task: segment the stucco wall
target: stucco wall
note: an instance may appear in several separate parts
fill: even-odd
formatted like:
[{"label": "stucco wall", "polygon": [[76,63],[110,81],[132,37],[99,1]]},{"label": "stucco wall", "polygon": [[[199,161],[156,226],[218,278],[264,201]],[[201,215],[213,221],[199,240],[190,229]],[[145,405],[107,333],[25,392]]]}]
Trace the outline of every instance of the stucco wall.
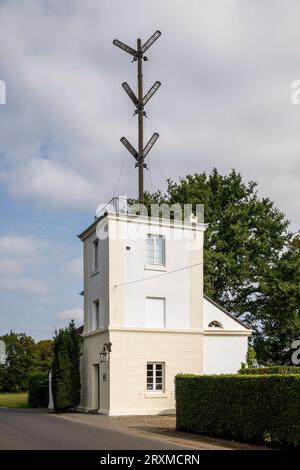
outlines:
[{"label": "stucco wall", "polygon": [[203,329],[207,329],[210,322],[215,320],[221,323],[225,330],[236,331],[246,331],[248,330],[244,327],[242,325],[226,314],[220,309],[211,303],[211,302],[204,298],[203,303]]},{"label": "stucco wall", "polygon": [[[125,240],[118,240],[110,239],[109,244],[110,268],[110,325],[115,326],[138,327],[142,328],[150,325],[146,323],[146,297],[157,297],[166,299],[166,328],[178,329],[196,327],[201,328],[202,293],[203,287],[202,270],[203,252],[202,248],[203,240],[203,232],[197,231],[199,240],[197,250],[191,248],[191,241],[182,238],[182,228],[163,226],[153,224],[151,227],[146,224],[133,222],[130,223],[130,231]],[[165,267],[146,266],[146,238],[148,233],[165,236]],[[122,233],[126,233],[126,223],[121,220],[109,219],[109,234],[113,234],[117,229]],[[139,237],[131,237],[134,227],[139,232]],[[192,269],[188,269],[190,265],[195,265]],[[195,286],[193,279],[198,279]],[[112,261],[114,268],[110,267]]]},{"label": "stucco wall", "polygon": [[[81,383],[82,389],[81,393],[82,399],[81,406],[85,411],[97,409],[108,413],[109,407],[109,376],[110,372],[109,367],[109,363],[104,363],[100,364],[100,352],[103,348],[103,344],[109,342],[109,335],[107,330],[102,332],[89,334],[83,337],[83,344],[82,348],[83,352],[82,359],[82,378]],[[99,365],[99,389],[95,383],[95,365]],[[100,390],[99,399],[96,395],[96,389]],[[103,381],[103,374],[106,374],[106,382]]]},{"label": "stucco wall", "polygon": [[103,327],[107,327],[108,325],[109,300],[108,291],[108,259],[109,255],[108,250],[108,240],[99,240],[98,253],[98,271],[94,273],[92,268],[93,264],[93,241],[98,237],[94,231],[84,242],[84,328],[85,332],[92,331],[94,327],[93,320],[93,301],[99,299],[99,303],[100,313],[103,314]]},{"label": "stucco wall", "polygon": [[[112,352],[110,356],[110,414],[114,415],[131,414],[152,414],[172,412],[175,408],[174,393],[174,376],[179,373],[189,373],[202,374],[202,333],[174,332],[157,330],[141,331],[123,331],[111,331],[110,336],[112,343]],[[146,370],[147,362],[165,362],[165,388],[164,393],[156,392],[147,392],[146,383]]]},{"label": "stucco wall", "polygon": [[234,335],[223,335],[216,332],[215,335],[204,335],[204,347],[203,351],[204,359],[204,374],[217,374],[236,373],[241,367],[241,362],[246,362],[246,358],[248,343],[248,336]]}]

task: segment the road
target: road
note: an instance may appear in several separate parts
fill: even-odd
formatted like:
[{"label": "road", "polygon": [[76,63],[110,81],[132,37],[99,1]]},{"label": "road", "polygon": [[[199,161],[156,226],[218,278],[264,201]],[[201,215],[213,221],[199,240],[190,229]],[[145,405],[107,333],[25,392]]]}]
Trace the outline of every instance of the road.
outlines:
[{"label": "road", "polygon": [[41,410],[14,409],[0,408],[0,450],[136,450],[159,450],[188,449],[186,447],[136,435],[123,431],[85,424],[60,418]]}]

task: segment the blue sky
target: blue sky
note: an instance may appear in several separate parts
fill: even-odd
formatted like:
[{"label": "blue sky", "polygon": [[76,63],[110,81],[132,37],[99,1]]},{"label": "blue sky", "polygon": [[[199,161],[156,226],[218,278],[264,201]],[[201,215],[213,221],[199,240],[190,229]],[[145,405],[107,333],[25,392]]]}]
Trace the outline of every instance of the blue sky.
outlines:
[{"label": "blue sky", "polygon": [[300,106],[291,105],[291,83],[300,78],[299,53],[299,21],[300,7],[298,0],[210,0],[143,0],[50,0],[1,0],[0,5],[0,79],[6,82],[7,102],[0,109],[0,335],[10,330],[24,331],[38,338],[51,337],[55,327],[63,326],[72,316],[82,322],[82,278],[81,243],[76,237],[92,220],[98,205],[107,201],[116,193],[135,197],[137,182],[132,158],[123,152],[119,139],[124,135],[136,144],[136,122],[130,127],[133,109],[120,84],[125,80],[135,89],[136,71],[128,56],[111,45],[115,36],[133,47],[139,33],[144,41],[158,28],[163,34],[149,52],[149,62],[145,63],[145,89],[160,79],[162,85],[149,104],[146,135],[159,130],[160,138],[149,157],[146,184],[147,189],[163,188],[165,177],[176,179],[189,173],[211,170],[215,166],[224,173],[235,167],[245,179],[258,181],[260,195],[268,196],[288,215],[294,231],[299,228],[300,122]]}]

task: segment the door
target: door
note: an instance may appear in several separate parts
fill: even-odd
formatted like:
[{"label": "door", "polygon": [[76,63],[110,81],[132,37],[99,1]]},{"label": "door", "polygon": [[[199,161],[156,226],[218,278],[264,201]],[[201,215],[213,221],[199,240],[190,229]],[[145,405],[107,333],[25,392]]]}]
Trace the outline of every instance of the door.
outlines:
[{"label": "door", "polygon": [[98,410],[100,406],[100,399],[99,374],[99,364],[94,364],[93,367],[93,409]]}]

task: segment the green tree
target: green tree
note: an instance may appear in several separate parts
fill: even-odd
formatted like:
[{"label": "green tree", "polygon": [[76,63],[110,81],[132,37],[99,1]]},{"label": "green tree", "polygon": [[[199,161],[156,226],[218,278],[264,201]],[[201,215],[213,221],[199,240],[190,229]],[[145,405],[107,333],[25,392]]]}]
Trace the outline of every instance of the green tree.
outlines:
[{"label": "green tree", "polygon": [[35,344],[35,351],[33,368],[35,372],[48,372],[52,364],[54,355],[53,352],[53,339],[47,339],[39,341]]},{"label": "green tree", "polygon": [[279,259],[274,267],[270,270],[269,277],[262,281],[260,285],[263,299],[263,305],[259,313],[259,321],[260,329],[259,334],[255,335],[254,343],[259,359],[264,363],[273,363],[286,364],[291,363],[291,357],[292,353],[291,349],[292,343],[300,334],[300,241],[299,237],[295,237],[289,244],[287,248]]},{"label": "green tree", "polygon": [[64,411],[76,407],[80,402],[80,338],[75,326],[73,319],[67,328],[58,330],[60,332],[55,332],[54,343],[54,358],[52,368],[52,389],[54,405],[56,411]]},{"label": "green tree", "polygon": [[[259,198],[257,191],[257,185],[254,181],[244,182],[241,174],[233,170],[227,175],[222,175],[215,168],[209,175],[205,173],[189,175],[177,182],[168,180],[168,187],[165,195],[159,191],[153,194],[145,193],[146,205],[153,203],[182,204],[204,204],[205,221],[208,225],[205,235],[204,248],[204,289],[206,294],[242,319],[246,320],[255,330],[256,346],[260,342],[258,350],[258,361],[286,361],[286,350],[283,357],[282,344],[288,345],[291,337],[299,335],[299,311],[295,306],[297,299],[296,279],[292,273],[297,271],[299,263],[299,251],[291,250],[290,244],[293,237],[288,229],[289,223],[283,213],[267,198]],[[289,289],[284,283],[284,277],[289,270]],[[288,315],[293,316],[292,320],[286,323]],[[273,348],[268,347],[273,340]],[[293,297],[288,296],[292,291]]]},{"label": "green tree", "polygon": [[6,364],[2,366],[0,372],[1,376],[0,381],[2,391],[9,392],[14,392],[27,390],[29,372],[32,370],[34,358],[35,346],[34,340],[29,336],[24,333],[15,333],[11,331],[10,333],[3,336],[0,338],[6,343]]}]

